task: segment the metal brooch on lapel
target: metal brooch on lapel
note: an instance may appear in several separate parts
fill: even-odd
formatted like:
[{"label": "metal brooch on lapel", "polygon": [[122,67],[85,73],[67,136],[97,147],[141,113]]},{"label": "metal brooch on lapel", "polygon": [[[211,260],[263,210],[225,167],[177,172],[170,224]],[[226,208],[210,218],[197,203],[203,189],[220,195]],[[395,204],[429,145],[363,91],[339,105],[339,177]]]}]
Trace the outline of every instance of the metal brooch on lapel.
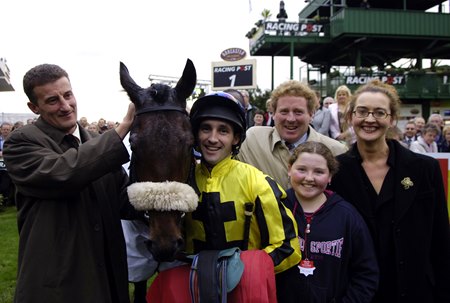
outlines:
[{"label": "metal brooch on lapel", "polygon": [[409,177],[405,177],[401,182],[401,183],[404,187],[405,191],[406,190],[413,186],[414,184]]}]

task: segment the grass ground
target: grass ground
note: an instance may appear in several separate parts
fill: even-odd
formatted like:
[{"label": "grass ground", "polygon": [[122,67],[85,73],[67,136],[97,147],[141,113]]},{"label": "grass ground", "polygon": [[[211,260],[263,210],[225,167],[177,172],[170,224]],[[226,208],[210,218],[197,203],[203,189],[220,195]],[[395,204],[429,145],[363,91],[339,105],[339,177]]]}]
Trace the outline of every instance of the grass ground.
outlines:
[{"label": "grass ground", "polygon": [[18,240],[18,233],[16,219],[16,211],[15,207],[0,208],[0,276],[0,303],[9,303],[13,302],[13,296],[15,288],[17,264]]}]

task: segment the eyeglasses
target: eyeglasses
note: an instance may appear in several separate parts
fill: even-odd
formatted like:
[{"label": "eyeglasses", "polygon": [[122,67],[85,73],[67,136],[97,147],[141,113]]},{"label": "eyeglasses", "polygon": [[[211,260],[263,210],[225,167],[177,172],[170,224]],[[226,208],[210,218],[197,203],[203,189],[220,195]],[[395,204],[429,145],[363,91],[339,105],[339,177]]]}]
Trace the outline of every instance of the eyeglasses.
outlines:
[{"label": "eyeglasses", "polygon": [[377,109],[373,111],[369,111],[367,108],[361,107],[357,107],[353,112],[357,118],[366,118],[371,114],[376,119],[385,119],[389,116],[392,114],[388,114],[384,109]]}]

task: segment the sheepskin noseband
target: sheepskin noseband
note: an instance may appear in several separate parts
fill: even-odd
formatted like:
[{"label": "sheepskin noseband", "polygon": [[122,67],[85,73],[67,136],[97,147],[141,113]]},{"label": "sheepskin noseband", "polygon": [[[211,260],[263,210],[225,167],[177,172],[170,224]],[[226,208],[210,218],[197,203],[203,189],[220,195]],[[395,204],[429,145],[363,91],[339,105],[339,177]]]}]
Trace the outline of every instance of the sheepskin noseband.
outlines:
[{"label": "sheepskin noseband", "polygon": [[129,199],[131,204],[138,210],[145,210],[168,211],[175,210],[185,212],[191,212],[195,210],[198,204],[198,197],[193,188],[186,184],[178,182],[171,182],[167,181],[165,182],[139,182],[131,184],[127,189]]}]

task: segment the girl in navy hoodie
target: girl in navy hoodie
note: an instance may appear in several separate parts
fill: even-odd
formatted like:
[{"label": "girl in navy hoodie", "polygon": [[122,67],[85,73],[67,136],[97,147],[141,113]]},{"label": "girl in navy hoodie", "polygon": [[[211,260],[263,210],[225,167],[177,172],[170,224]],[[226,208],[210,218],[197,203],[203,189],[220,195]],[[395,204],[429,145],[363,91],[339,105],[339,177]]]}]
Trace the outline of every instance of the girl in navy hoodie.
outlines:
[{"label": "girl in navy hoodie", "polygon": [[[322,143],[309,141],[298,146],[290,158],[288,174],[292,188],[287,191],[288,196],[285,202],[287,207],[291,209],[298,224],[298,234],[302,255],[302,259],[296,271],[291,271],[292,276],[290,289],[298,295],[296,302],[370,302],[377,288],[379,273],[373,243],[367,227],[362,218],[353,206],[344,200],[337,194],[326,189],[338,167],[338,163],[333,156],[330,150]],[[293,298],[292,294],[286,296]]]}]

